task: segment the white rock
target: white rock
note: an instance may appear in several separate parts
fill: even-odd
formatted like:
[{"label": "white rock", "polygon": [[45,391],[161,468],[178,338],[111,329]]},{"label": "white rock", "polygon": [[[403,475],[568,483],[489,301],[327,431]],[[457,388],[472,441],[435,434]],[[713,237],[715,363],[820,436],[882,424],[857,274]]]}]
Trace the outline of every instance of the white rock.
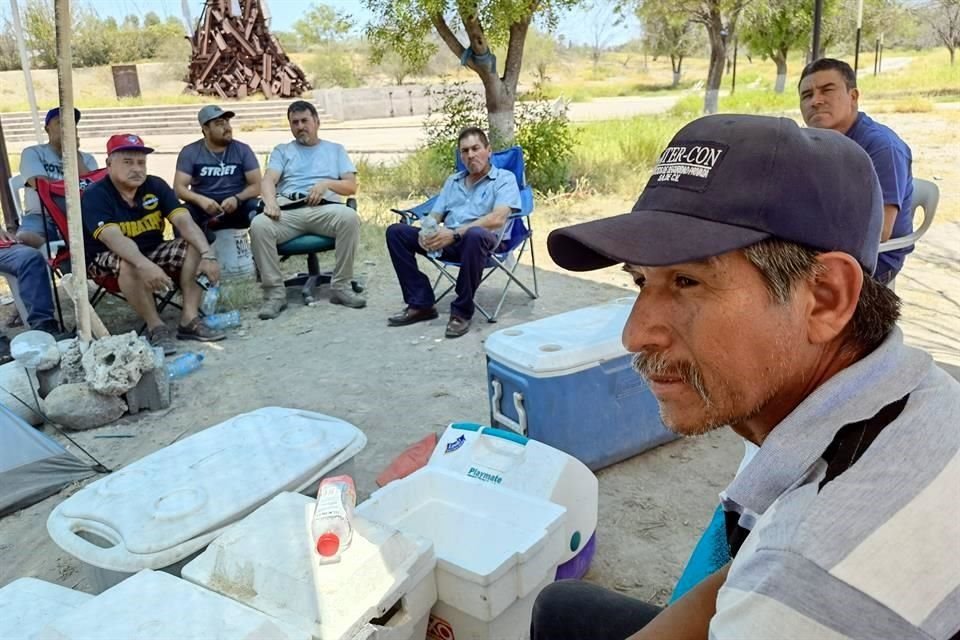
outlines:
[{"label": "white rock", "polygon": [[10,351],[13,358],[27,367],[35,368],[41,371],[51,369],[60,362],[60,352],[53,336],[46,332],[34,330],[28,330],[16,336],[11,342]]},{"label": "white rock", "polygon": [[122,398],[97,393],[86,383],[80,384],[63,384],[53,389],[43,402],[45,411],[50,420],[70,429],[79,430],[94,428],[113,422],[126,412],[127,406]]},{"label": "white rock", "polygon": [[82,361],[86,382],[90,384],[93,390],[99,393],[114,396],[121,396],[136,385],[144,372],[155,367],[155,356],[153,350],[145,340],[139,338],[134,331],[124,334],[104,337],[91,343],[82,357]]}]

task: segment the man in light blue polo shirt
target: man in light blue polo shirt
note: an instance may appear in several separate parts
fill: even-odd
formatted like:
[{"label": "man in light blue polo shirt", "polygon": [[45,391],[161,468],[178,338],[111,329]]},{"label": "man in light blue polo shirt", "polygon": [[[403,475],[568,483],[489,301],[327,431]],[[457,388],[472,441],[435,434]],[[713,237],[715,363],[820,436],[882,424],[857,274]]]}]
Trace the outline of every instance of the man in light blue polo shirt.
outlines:
[{"label": "man in light blue polo shirt", "polygon": [[441,251],[440,259],[458,262],[460,266],[455,289],[457,295],[451,306],[450,318],[444,335],[449,338],[459,337],[468,332],[475,307],[473,299],[481,280],[483,268],[488,257],[495,250],[499,231],[507,223],[510,213],[521,210],[519,189],[513,172],[492,166],[490,162],[492,151],[487,137],[482,129],[471,127],[463,130],[458,137],[460,156],[467,169],[448,177],[429,214],[444,225],[434,234],[422,237],[418,228],[404,223],[391,224],[386,233],[387,246],[401,287],[406,308],[388,319],[388,326],[403,326],[436,318],[435,298],[430,279],[418,269],[415,254]]}]

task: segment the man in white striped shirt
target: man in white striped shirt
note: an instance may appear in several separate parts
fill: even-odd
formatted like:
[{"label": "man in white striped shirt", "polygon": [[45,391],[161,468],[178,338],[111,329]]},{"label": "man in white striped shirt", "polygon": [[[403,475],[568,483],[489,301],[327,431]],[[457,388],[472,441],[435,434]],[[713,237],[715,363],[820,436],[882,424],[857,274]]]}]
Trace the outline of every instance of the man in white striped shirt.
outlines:
[{"label": "man in white striped shirt", "polygon": [[673,138],[631,213],[556,230],[547,241],[550,253],[559,266],[579,272],[622,263],[641,291],[622,335],[625,346],[636,355],[635,366],[657,398],[664,423],[682,435],[693,435],[728,426],[760,449],[721,496],[732,561],[664,610],[578,581],[559,582],[542,591],[533,609],[532,640],[684,638],[731,640],[876,638],[957,640],[960,633],[960,386],[919,350],[905,346],[898,327],[899,299],[873,278],[883,217],[882,195],[869,157],[855,143],[832,131],[801,129],[788,119],[725,115],[704,117],[687,125]]}]

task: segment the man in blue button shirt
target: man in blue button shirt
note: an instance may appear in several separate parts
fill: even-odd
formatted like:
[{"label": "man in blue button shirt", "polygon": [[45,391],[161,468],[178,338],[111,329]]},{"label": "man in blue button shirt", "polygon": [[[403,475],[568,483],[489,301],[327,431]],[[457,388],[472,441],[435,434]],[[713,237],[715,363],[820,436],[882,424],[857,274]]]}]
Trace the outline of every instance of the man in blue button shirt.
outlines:
[{"label": "man in blue button shirt", "polygon": [[490,162],[492,150],[485,132],[476,126],[462,130],[457,140],[460,156],[467,170],[450,175],[434,203],[431,214],[442,226],[431,236],[421,236],[419,228],[403,223],[392,224],[386,231],[387,246],[401,287],[406,308],[388,319],[388,326],[403,326],[436,318],[435,297],[429,278],[418,269],[415,255],[440,250],[440,259],[456,262],[460,264],[450,316],[445,333],[448,338],[460,337],[468,332],[475,307],[473,299],[481,280],[483,268],[488,257],[495,249],[499,232],[507,222],[511,213],[520,210],[519,188],[512,172],[492,166]]},{"label": "man in blue button shirt", "polygon": [[[856,83],[856,75],[850,65],[840,60],[829,58],[822,58],[807,65],[802,72],[799,87],[801,112],[805,123],[811,127],[831,129],[847,136],[864,149],[871,158],[881,187],[884,206],[884,222],[880,242],[912,234],[913,206],[912,154],[908,145],[893,131],[858,110],[859,93]],[[910,247],[880,253],[874,278],[885,284],[891,282],[902,267],[907,254],[914,249]]]}]

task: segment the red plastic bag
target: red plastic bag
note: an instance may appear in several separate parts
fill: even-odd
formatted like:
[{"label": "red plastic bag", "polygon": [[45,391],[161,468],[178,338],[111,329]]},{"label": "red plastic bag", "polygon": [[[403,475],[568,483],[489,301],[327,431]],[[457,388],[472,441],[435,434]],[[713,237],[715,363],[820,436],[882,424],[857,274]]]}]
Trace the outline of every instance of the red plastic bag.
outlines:
[{"label": "red plastic bag", "polygon": [[406,449],[393,460],[388,466],[376,479],[377,486],[382,487],[391,482],[405,477],[426,465],[439,440],[437,434],[431,433]]}]

